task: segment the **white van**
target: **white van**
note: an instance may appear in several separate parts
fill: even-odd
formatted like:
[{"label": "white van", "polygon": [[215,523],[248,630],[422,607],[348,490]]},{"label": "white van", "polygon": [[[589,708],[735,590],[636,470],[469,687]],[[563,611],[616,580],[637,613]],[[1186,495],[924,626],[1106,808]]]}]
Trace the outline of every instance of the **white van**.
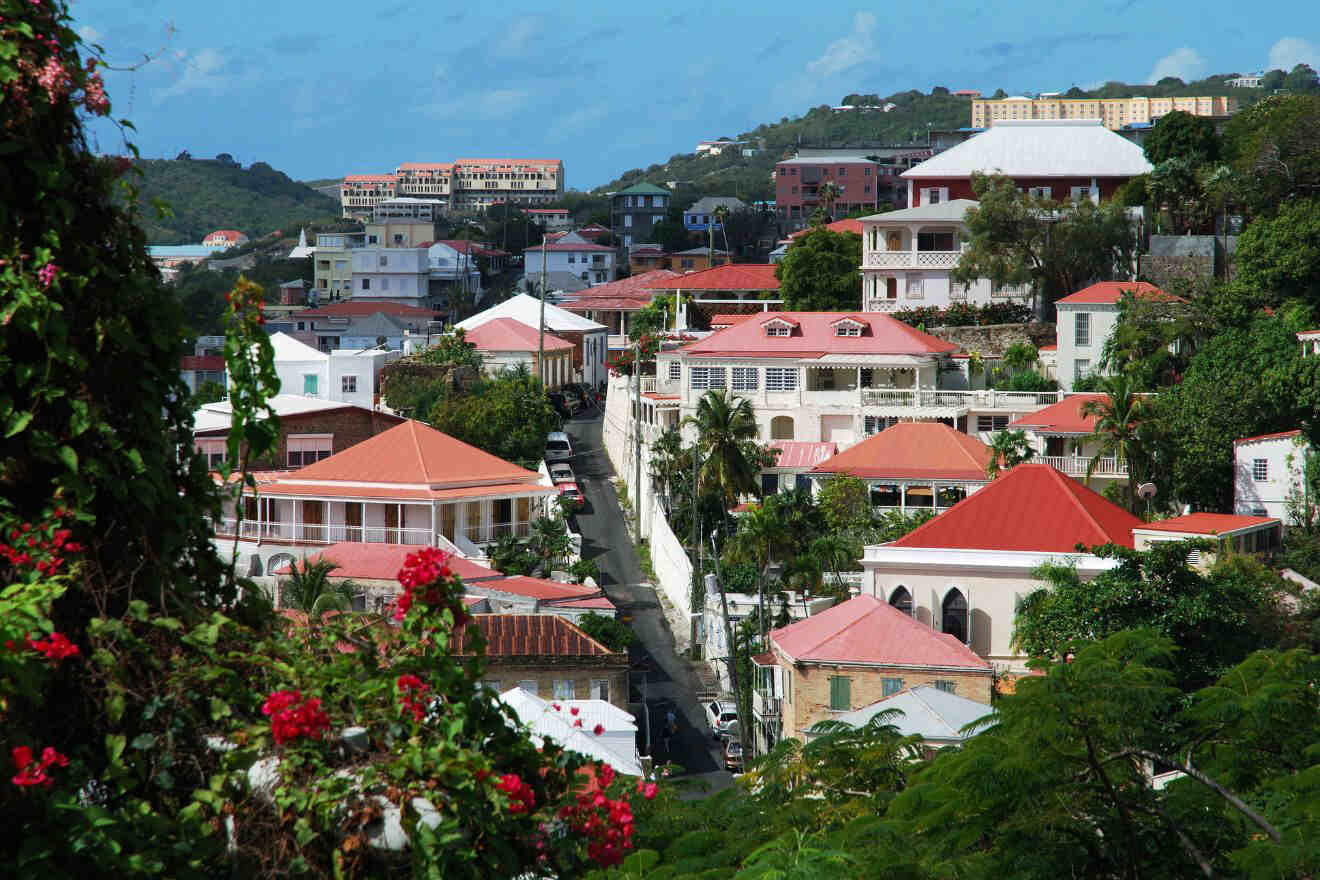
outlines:
[{"label": "white van", "polygon": [[573,450],[568,435],[563,432],[552,432],[547,435],[544,459],[547,463],[572,460]]}]

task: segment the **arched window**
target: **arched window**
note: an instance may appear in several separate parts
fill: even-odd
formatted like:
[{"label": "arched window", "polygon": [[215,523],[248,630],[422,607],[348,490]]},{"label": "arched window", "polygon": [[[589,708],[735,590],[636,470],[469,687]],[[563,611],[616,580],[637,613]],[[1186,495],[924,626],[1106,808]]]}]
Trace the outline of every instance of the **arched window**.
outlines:
[{"label": "arched window", "polygon": [[903,586],[899,586],[892,591],[889,600],[889,604],[906,614],[912,616],[913,604],[912,596],[907,588]]},{"label": "arched window", "polygon": [[942,631],[953,636],[963,643],[967,643],[968,623],[968,608],[965,596],[956,588],[951,588],[942,602]]},{"label": "arched window", "polygon": [[777,416],[772,418],[770,428],[771,440],[790,440],[794,439],[794,421],[792,417],[786,416]]}]

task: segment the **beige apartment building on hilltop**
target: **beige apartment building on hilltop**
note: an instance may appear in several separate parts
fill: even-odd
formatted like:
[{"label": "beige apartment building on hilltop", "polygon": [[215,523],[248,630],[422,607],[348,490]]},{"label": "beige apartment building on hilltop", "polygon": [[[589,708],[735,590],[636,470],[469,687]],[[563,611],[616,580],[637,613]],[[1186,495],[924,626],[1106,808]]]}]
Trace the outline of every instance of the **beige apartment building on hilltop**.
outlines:
[{"label": "beige apartment building on hilltop", "polygon": [[369,220],[380,201],[408,197],[439,200],[449,212],[483,210],[493,205],[508,202],[523,205],[546,205],[562,197],[565,185],[564,164],[561,159],[516,159],[512,158],[478,159],[464,158],[451,163],[406,162],[398,165],[392,175],[348,175],[341,186],[341,205],[343,216]]},{"label": "beige apartment building on hilltop", "polygon": [[1150,123],[1159,117],[1174,111],[1182,111],[1196,116],[1223,117],[1232,115],[1238,108],[1238,99],[1229,97],[1136,97],[1105,99],[1078,99],[1049,96],[1037,97],[1016,96],[1002,99],[977,99],[972,101],[971,127],[986,128],[1005,120],[1028,120],[1065,119],[1069,120],[1100,119],[1108,129],[1117,130],[1132,123]]}]

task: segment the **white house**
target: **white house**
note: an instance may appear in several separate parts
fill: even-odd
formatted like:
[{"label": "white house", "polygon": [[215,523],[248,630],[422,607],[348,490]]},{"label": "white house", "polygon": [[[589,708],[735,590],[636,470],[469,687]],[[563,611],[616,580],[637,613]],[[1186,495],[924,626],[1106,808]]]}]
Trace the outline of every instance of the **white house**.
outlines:
[{"label": "white house", "polygon": [[637,752],[637,727],[635,717],[605,700],[560,698],[549,701],[519,686],[500,693],[500,700],[512,709],[519,722],[538,745],[547,738],[566,749],[608,764],[619,774],[642,777],[643,771]]},{"label": "white house", "polygon": [[363,247],[351,251],[352,298],[359,301],[368,300],[397,303],[419,307],[428,306],[431,269],[428,249],[419,247]]},{"label": "white house", "polygon": [[1188,558],[1190,564],[1200,567],[1210,566],[1219,553],[1270,553],[1280,547],[1282,532],[1282,520],[1273,517],[1202,512],[1196,512],[1143,524],[1133,530],[1135,550],[1145,550],[1156,544],[1194,539],[1211,541],[1217,548],[1203,553],[1199,550],[1192,551]]},{"label": "white house", "polygon": [[1057,380],[1062,389],[1071,390],[1075,382],[1094,373],[1099,369],[1104,347],[1118,321],[1120,299],[1127,292],[1140,299],[1168,302],[1186,302],[1180,298],[1167,293],[1147,282],[1114,281],[1097,283],[1056,301],[1057,319]]},{"label": "white house", "polygon": [[708,389],[723,388],[752,402],[762,439],[836,443],[840,450],[899,421],[940,420],[965,433],[984,435],[1003,429],[1011,419],[1059,399],[1057,392],[1011,392],[969,389],[952,356],[956,346],[879,313],[764,312],[657,357],[657,375],[641,384],[658,410],[673,410],[676,415],[658,421],[676,423],[695,412],[698,402]]},{"label": "white house", "polygon": [[1011,647],[1014,617],[1019,600],[1043,586],[1032,574],[1042,563],[1057,562],[1073,566],[1083,580],[1089,580],[1118,562],[1075,549],[1112,543],[1133,548],[1133,530],[1146,525],[1138,518],[1046,464],[1030,463],[1020,465],[895,542],[864,548],[862,592],[890,603],[937,630],[951,634],[1003,670],[1025,671],[1024,659]]},{"label": "white house", "polygon": [[524,250],[524,275],[530,280],[536,280],[542,271],[542,261],[546,263],[546,272],[569,272],[592,285],[606,283],[614,280],[616,252],[614,248],[598,244],[585,238],[577,232],[569,232],[548,243],[544,243]]},{"label": "white house", "polygon": [[295,394],[374,409],[379,374],[384,365],[400,354],[379,349],[319,351],[282,332],[270,336],[274,352],[274,364],[282,394]]},{"label": "white house", "polygon": [[965,246],[965,213],[979,203],[970,199],[953,199],[861,218],[863,245],[862,269],[864,309],[868,311],[892,311],[924,307],[946,308],[955,303],[983,305],[1001,301],[1027,302],[1031,295],[1030,285],[997,288],[984,278],[965,285],[952,281],[949,274],[957,265]]},{"label": "white house", "polygon": [[1128,463],[1111,455],[1098,458],[1100,441],[1093,438],[1097,416],[1083,413],[1083,407],[1089,402],[1098,403],[1106,399],[1105,395],[1093,393],[1069,394],[1062,400],[1010,422],[1007,428],[1023,431],[1036,455],[1035,459],[1079,480],[1086,480],[1089,471],[1092,484],[1099,488],[1114,482],[1127,483]]},{"label": "white house", "polygon": [[1234,443],[1234,510],[1235,514],[1273,517],[1294,525],[1295,513],[1308,503],[1312,505],[1320,504],[1320,498],[1308,498],[1304,474],[1306,457],[1314,451],[1300,429],[1239,439]]},{"label": "white house", "polygon": [[574,344],[573,357],[574,381],[580,381],[597,388],[607,379],[608,328],[604,325],[549,303],[544,304],[544,313],[540,299],[525,293],[520,293],[460,322],[455,326],[470,331],[488,322],[501,318],[510,318],[534,329],[540,328],[543,314],[545,331]]},{"label": "white house", "polygon": [[474,295],[480,294],[482,289],[481,274],[476,258],[479,254],[473,253],[471,247],[462,253],[452,245],[438,240],[427,247],[427,258],[429,265],[431,279],[436,281],[464,287]]},{"label": "white house", "polygon": [[[483,355],[485,373],[495,374],[511,368],[525,367],[534,377],[543,375],[546,388],[557,388],[573,380],[573,343],[547,332],[542,338],[538,330],[509,317],[489,321],[465,332],[465,339]],[[543,349],[546,368],[542,374],[539,365],[539,357]]]}]

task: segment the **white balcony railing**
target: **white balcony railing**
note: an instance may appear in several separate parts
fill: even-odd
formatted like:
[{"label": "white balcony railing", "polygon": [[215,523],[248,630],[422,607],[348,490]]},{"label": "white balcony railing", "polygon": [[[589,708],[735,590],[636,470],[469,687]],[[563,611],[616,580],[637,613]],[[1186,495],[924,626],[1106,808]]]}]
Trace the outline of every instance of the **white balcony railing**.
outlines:
[{"label": "white balcony railing", "polygon": [[961,251],[870,251],[864,255],[864,266],[876,268],[952,268],[957,264],[961,255]]},{"label": "white balcony railing", "polygon": [[215,523],[216,537],[234,538],[236,526],[239,531],[238,537],[245,540],[275,540],[311,544],[330,544],[342,542],[399,544],[406,545],[430,545],[433,532],[428,528],[401,528],[377,526],[356,526],[341,524],[315,524],[253,521],[245,520],[239,525],[234,518],[223,518]]},{"label": "white balcony railing", "polygon": [[754,689],[753,694],[752,709],[755,716],[761,718],[779,717],[782,713],[782,698],[771,696],[760,689]]},{"label": "white balcony railing", "polygon": [[[1092,461],[1091,457],[1079,456],[1041,456],[1036,460],[1050,465],[1061,472],[1070,476],[1085,476]],[[1101,457],[1092,472],[1092,476],[1108,477],[1128,475],[1128,466],[1126,462],[1112,457]]]},{"label": "white balcony railing", "polygon": [[502,537],[511,535],[518,538],[527,538],[530,534],[530,522],[517,522],[515,523],[495,523],[486,525],[470,527],[462,531],[467,540],[474,544],[483,544],[490,543]]},{"label": "white balcony railing", "polygon": [[1055,403],[1062,399],[1062,392],[1018,392],[987,390],[970,391],[927,389],[861,389],[861,405],[885,408],[980,409],[1000,409],[1026,412]]}]

